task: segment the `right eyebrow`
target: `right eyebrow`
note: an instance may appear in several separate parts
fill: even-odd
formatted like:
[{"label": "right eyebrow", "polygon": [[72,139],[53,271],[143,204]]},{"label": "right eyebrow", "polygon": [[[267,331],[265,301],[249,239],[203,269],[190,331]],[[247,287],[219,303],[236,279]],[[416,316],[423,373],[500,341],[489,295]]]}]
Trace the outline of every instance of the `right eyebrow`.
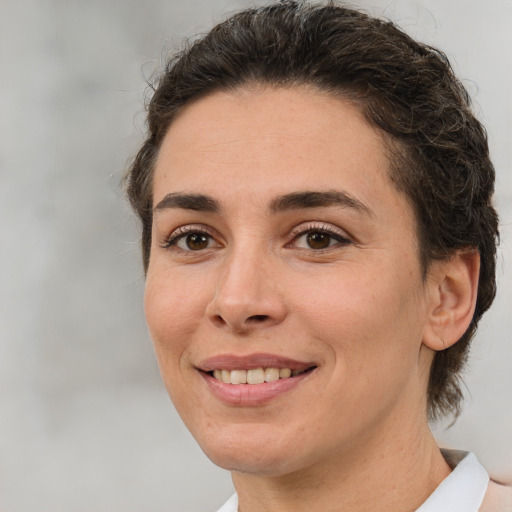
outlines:
[{"label": "right eyebrow", "polygon": [[214,213],[218,213],[220,210],[220,204],[216,200],[209,196],[201,194],[193,194],[169,193],[153,208],[153,212],[158,212],[166,209],[177,208]]}]

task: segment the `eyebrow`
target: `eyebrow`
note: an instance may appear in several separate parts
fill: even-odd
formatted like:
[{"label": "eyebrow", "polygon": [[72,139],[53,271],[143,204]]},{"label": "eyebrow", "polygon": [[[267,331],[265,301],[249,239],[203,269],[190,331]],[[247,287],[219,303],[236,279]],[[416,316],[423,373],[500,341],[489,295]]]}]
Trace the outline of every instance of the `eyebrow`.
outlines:
[{"label": "eyebrow", "polygon": [[[269,210],[274,213],[279,213],[287,211],[314,208],[333,206],[340,206],[344,208],[351,208],[356,210],[369,216],[373,216],[372,210],[362,202],[344,191],[330,190],[326,191],[301,191],[278,196],[271,201],[269,206]],[[212,213],[219,213],[221,209],[220,203],[215,199],[207,195],[190,193],[186,194],[180,193],[168,193],[152,210],[156,212],[167,209],[177,208]]]},{"label": "eyebrow", "polygon": [[340,206],[344,208],[351,208],[356,210],[369,216],[373,216],[372,210],[362,202],[344,191],[329,190],[327,191],[306,191],[296,192],[280,196],[271,201],[270,206],[270,210],[275,213],[293,210],[333,206]]},{"label": "eyebrow", "polygon": [[214,213],[218,213],[220,210],[220,205],[218,201],[209,196],[201,194],[192,194],[168,193],[153,209],[154,212],[160,211],[166,209],[173,208],[177,208]]}]

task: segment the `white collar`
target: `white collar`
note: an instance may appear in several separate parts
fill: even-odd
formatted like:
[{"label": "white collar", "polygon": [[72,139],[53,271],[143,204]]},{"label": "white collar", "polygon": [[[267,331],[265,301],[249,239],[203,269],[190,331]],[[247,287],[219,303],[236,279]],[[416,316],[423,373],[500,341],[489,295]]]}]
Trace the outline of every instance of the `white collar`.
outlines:
[{"label": "white collar", "polygon": [[238,498],[236,494],[233,494],[229,499],[217,512],[237,512],[238,508]]},{"label": "white collar", "polygon": [[447,461],[454,469],[439,485],[431,496],[418,508],[416,512],[478,512],[481,505],[489,483],[489,476],[474,454],[466,452],[443,450],[443,455]]},{"label": "white collar", "polygon": [[[453,467],[453,471],[444,479],[429,498],[418,508],[415,512],[478,512],[489,483],[489,476],[474,454],[458,451],[442,450],[443,455],[449,464]],[[236,493],[216,512],[237,512],[238,506],[238,499]]]}]

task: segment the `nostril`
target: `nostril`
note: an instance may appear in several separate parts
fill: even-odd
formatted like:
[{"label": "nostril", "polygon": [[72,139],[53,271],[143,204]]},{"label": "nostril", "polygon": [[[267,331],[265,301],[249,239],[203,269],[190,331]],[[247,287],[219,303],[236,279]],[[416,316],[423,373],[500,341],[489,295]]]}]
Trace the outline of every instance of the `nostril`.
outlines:
[{"label": "nostril", "polygon": [[261,323],[268,319],[270,317],[267,315],[253,315],[247,318],[247,322]]},{"label": "nostril", "polygon": [[225,320],[223,319],[221,315],[214,315],[211,319],[214,324],[219,327],[224,326],[222,325],[226,324]]}]

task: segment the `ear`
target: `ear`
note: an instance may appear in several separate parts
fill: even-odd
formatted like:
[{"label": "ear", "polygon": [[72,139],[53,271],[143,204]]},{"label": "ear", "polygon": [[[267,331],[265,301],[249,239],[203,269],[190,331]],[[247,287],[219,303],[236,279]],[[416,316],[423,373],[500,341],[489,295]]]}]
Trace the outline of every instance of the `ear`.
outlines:
[{"label": "ear", "polygon": [[478,286],[480,263],[480,257],[477,249],[468,249],[454,254],[447,260],[433,261],[427,278],[428,298],[428,318],[423,335],[423,344],[435,351],[441,351],[456,343],[462,336],[471,322],[475,308]]}]

